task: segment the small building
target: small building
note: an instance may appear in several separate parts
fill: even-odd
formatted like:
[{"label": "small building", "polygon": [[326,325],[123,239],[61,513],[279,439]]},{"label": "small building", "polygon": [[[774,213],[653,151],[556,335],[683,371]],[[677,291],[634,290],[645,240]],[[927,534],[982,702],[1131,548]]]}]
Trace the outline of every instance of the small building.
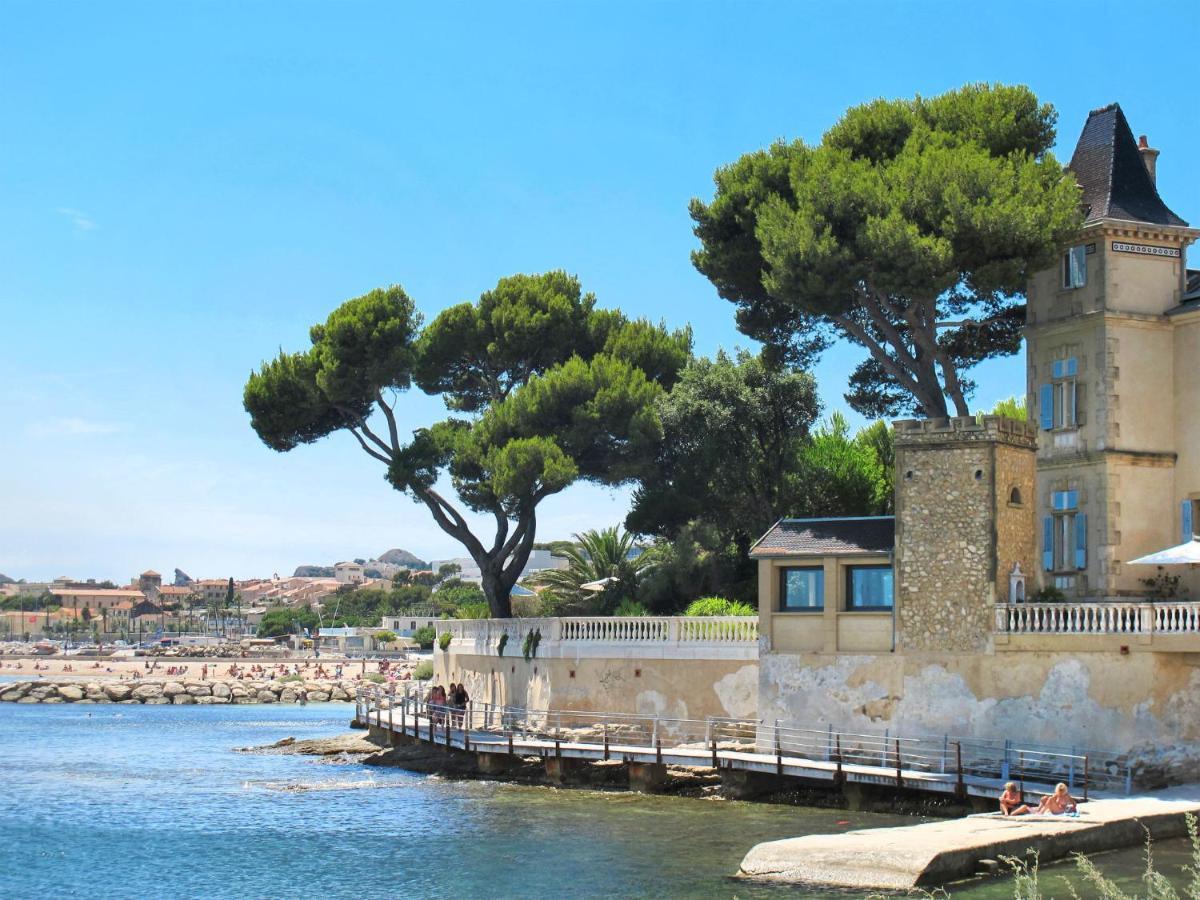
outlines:
[{"label": "small building", "polygon": [[895,536],[895,518],[889,517],[782,519],[751,547],[750,556],[759,562],[760,636],[767,636],[772,648],[800,652],[874,651],[889,652],[894,642],[895,619],[893,555]]},{"label": "small building", "polygon": [[365,567],[361,564],[354,562],[340,562],[335,565],[334,570],[335,580],[340,584],[361,584],[366,581],[365,571]]}]

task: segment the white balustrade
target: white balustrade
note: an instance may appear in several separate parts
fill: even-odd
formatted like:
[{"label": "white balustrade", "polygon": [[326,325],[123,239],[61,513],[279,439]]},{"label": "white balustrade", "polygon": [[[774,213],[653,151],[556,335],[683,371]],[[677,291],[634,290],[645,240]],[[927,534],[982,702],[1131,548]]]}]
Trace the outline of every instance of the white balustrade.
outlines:
[{"label": "white balustrade", "polygon": [[1017,634],[1106,635],[1169,633],[1200,634],[1200,603],[1102,602],[1084,603],[1028,603],[1004,604],[996,606],[996,626],[998,632]]}]

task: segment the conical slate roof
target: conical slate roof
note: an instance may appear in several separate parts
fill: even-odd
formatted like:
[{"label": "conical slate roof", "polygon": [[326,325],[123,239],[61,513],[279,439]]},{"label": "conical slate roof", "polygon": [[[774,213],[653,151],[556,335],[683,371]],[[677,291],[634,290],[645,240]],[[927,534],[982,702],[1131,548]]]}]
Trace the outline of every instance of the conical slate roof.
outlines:
[{"label": "conical slate roof", "polygon": [[1082,187],[1087,223],[1107,218],[1163,225],[1184,226],[1188,224],[1169,209],[1159,196],[1154,183],[1145,167],[1132,132],[1119,104],[1114,103],[1090,113],[1068,167]]}]

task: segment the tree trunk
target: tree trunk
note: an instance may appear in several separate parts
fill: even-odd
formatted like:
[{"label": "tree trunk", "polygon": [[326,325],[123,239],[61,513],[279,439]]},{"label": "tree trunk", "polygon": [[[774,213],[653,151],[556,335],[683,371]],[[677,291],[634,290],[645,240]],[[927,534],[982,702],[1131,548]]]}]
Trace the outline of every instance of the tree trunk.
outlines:
[{"label": "tree trunk", "polygon": [[506,578],[502,569],[481,566],[482,588],[488,603],[491,618],[512,618],[511,591],[516,578]]}]

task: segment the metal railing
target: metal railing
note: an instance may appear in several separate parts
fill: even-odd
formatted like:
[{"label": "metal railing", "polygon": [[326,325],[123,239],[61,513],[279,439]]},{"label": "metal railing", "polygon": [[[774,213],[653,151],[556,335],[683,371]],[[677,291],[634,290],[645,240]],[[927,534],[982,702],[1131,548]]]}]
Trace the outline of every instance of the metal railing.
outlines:
[{"label": "metal railing", "polygon": [[993,740],[946,735],[926,736],[840,731],[831,726],[807,727],[786,723],[715,717],[700,720],[636,714],[540,709],[471,701],[462,709],[430,703],[420,687],[408,683],[399,691],[396,685],[361,687],[357,697],[359,721],[403,731],[431,742],[470,749],[472,744],[486,741],[508,747],[510,754],[518,743],[547,742],[557,748],[584,745],[603,752],[603,758],[636,750],[661,754],[679,751],[696,758],[696,765],[739,768],[767,760],[783,775],[785,765],[811,765],[824,769],[835,781],[844,780],[846,767],[858,767],[858,775],[898,786],[965,792],[968,781],[974,786],[1015,781],[1021,788],[1046,789],[1062,781],[1071,792],[1127,794],[1132,790],[1132,769],[1127,757],[1090,748],[1060,747],[1007,740]]}]

